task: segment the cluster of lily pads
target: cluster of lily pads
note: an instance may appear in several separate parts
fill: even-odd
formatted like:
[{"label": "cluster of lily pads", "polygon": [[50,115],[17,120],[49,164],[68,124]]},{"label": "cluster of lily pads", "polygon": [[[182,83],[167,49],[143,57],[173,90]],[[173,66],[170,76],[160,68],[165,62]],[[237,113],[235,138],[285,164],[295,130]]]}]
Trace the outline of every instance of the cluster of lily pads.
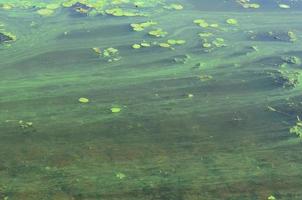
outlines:
[{"label": "cluster of lily pads", "polygon": [[131,26],[134,31],[141,31],[145,30],[145,28],[155,25],[157,25],[157,22],[151,21],[146,21],[148,22],[136,23],[132,23]]},{"label": "cluster of lily pads", "polygon": [[106,14],[114,16],[125,16],[129,17],[136,16],[146,16],[146,13],[138,10],[139,8],[150,7],[154,7],[159,5],[166,9],[170,9],[179,10],[183,9],[182,5],[175,3],[170,4],[166,4],[165,0],[146,0],[142,1],[136,0],[114,0],[110,1],[104,0],[64,0],[42,1],[34,0],[28,1],[24,1],[6,0],[5,3],[0,3],[0,9],[10,10],[15,8],[28,9],[36,9],[38,14],[45,16],[49,16],[53,15],[56,9],[63,8],[71,8],[75,11],[84,14],[91,15]]},{"label": "cluster of lily pads", "polygon": [[107,62],[112,62],[120,60],[122,58],[119,55],[119,50],[115,48],[111,47],[107,48],[103,50],[102,51],[99,47],[95,47],[91,49],[99,56],[107,60]]}]

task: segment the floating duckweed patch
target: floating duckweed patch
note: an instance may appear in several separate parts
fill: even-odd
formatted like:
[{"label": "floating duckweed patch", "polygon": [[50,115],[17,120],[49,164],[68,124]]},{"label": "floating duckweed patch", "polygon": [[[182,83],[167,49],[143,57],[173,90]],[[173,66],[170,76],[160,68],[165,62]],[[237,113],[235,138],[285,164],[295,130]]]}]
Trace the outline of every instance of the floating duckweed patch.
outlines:
[{"label": "floating duckweed patch", "polygon": [[0,43],[4,43],[12,41],[16,41],[17,37],[11,33],[9,32],[0,32]]},{"label": "floating duckweed patch", "polygon": [[55,10],[47,9],[41,9],[37,11],[38,14],[42,16],[49,16],[53,15],[54,11]]},{"label": "floating duckweed patch", "polygon": [[121,108],[119,107],[113,107],[110,109],[112,113],[117,113],[121,112]]},{"label": "floating duckweed patch", "polygon": [[89,101],[89,99],[87,98],[82,97],[77,100],[81,103],[88,103]]},{"label": "floating duckweed patch", "polygon": [[209,25],[205,20],[201,19],[197,19],[193,21],[193,22],[201,27],[205,28],[209,27]]},{"label": "floating duckweed patch", "polygon": [[217,47],[222,47],[226,46],[225,42],[223,38],[215,38],[214,42],[213,40],[212,43],[213,45]]},{"label": "floating duckweed patch", "polygon": [[165,31],[163,31],[163,30],[159,28],[160,29],[153,30],[148,33],[149,35],[157,37],[164,37],[169,33]]},{"label": "floating duckweed patch", "polygon": [[157,22],[151,21],[146,21],[148,22],[138,23],[131,24],[131,28],[132,27],[134,31],[141,31],[145,30],[145,28],[155,25],[157,25]]},{"label": "floating duckweed patch", "polygon": [[238,21],[236,19],[230,18],[226,20],[226,23],[232,25],[237,25],[238,23]]},{"label": "floating duckweed patch", "polygon": [[297,120],[296,125],[290,128],[289,132],[292,134],[294,134],[300,138],[302,138],[302,122],[299,120]]}]

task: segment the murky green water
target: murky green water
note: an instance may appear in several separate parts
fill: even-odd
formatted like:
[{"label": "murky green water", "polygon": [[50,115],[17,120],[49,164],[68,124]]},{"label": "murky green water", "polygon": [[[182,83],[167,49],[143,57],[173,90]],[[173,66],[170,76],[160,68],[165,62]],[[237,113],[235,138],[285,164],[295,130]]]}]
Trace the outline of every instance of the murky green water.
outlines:
[{"label": "murky green water", "polygon": [[[0,199],[9,200],[197,200],[302,200],[302,170],[301,144],[302,130],[301,62],[302,56],[302,0],[272,0],[259,1],[213,0],[157,0],[74,1],[70,0],[34,1],[0,0],[0,73]],[[243,8],[255,2],[260,8]],[[137,16],[116,16],[112,15],[141,15]]]}]

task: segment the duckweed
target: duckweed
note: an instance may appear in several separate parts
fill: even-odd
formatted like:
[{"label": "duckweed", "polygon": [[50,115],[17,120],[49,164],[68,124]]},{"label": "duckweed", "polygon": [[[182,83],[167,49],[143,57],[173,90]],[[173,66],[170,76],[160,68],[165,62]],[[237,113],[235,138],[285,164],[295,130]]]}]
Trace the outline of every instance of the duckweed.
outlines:
[{"label": "duckweed", "polygon": [[134,49],[140,49],[141,47],[141,45],[139,44],[133,44],[132,47]]}]

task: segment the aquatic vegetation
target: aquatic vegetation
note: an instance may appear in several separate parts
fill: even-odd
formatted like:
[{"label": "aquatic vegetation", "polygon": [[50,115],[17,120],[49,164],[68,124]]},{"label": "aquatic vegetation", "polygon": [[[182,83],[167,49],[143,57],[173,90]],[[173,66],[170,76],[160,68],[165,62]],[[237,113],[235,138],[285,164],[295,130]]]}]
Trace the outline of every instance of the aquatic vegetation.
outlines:
[{"label": "aquatic vegetation", "polygon": [[77,100],[81,103],[88,103],[89,101],[89,99],[87,98],[82,97]]},{"label": "aquatic vegetation", "polygon": [[134,49],[140,49],[141,47],[141,45],[139,44],[133,44],[132,47]]},{"label": "aquatic vegetation", "polygon": [[117,113],[121,112],[121,108],[119,107],[113,107],[110,109],[112,113]]},{"label": "aquatic vegetation", "polygon": [[299,77],[300,73],[298,72],[289,71],[285,70],[274,70],[266,73],[272,77],[274,81],[277,85],[281,85],[284,88],[288,88],[290,89],[296,87],[297,84],[299,84]]},{"label": "aquatic vegetation", "polygon": [[297,37],[295,33],[291,31],[288,31],[288,34],[287,32],[289,39],[290,42],[294,42],[297,41]]},{"label": "aquatic vegetation", "polygon": [[54,12],[54,10],[48,9],[41,9],[37,11],[38,14],[42,16],[51,16]]},{"label": "aquatic vegetation", "polygon": [[168,9],[181,10],[183,9],[183,6],[180,4],[171,4],[167,6],[164,6],[164,8]]},{"label": "aquatic vegetation", "polygon": [[191,56],[190,56],[186,54],[187,55],[181,55],[173,58],[173,61],[176,63],[184,64],[188,62],[191,58]]},{"label": "aquatic vegetation", "polygon": [[206,42],[202,44],[203,49],[204,48],[209,48],[213,46],[211,45],[213,44],[209,43]]},{"label": "aquatic vegetation", "polygon": [[217,47],[222,47],[226,46],[225,42],[223,38],[215,38],[214,42],[213,40],[212,43],[213,45]]},{"label": "aquatic vegetation", "polygon": [[117,174],[116,172],[116,176],[118,179],[122,179],[126,178],[126,175],[120,172],[118,172]]},{"label": "aquatic vegetation", "polygon": [[289,9],[291,7],[289,5],[285,4],[279,4],[278,6],[283,9]]},{"label": "aquatic vegetation", "polygon": [[266,199],[269,200],[277,200],[275,199],[277,198],[272,195],[271,195]]},{"label": "aquatic vegetation", "polygon": [[200,81],[204,82],[207,81],[211,80],[214,78],[210,75],[200,75],[199,77]]},{"label": "aquatic vegetation", "polygon": [[157,37],[164,37],[169,33],[165,31],[163,31],[163,30],[159,28],[160,29],[153,30],[148,33],[149,35]]},{"label": "aquatic vegetation", "polygon": [[102,56],[106,59],[107,59],[108,62],[111,62],[120,60],[122,58],[119,56],[119,52],[118,49],[116,49],[112,47],[106,49],[105,50],[104,48]]},{"label": "aquatic vegetation", "polygon": [[190,93],[189,95],[188,93],[188,98],[193,98],[194,96],[194,95]]},{"label": "aquatic vegetation", "polygon": [[9,32],[1,32],[0,30],[0,44],[2,43],[6,43],[12,41],[16,41],[17,37],[11,33]]},{"label": "aquatic vegetation", "polygon": [[144,15],[139,13],[128,11],[124,11],[123,9],[119,8],[112,8],[114,9],[109,9],[105,10],[105,13],[113,16],[117,16],[119,17],[124,16],[128,17],[139,16],[144,16]]},{"label": "aquatic vegetation", "polygon": [[132,27],[134,31],[141,31],[145,30],[145,28],[155,25],[157,25],[157,22],[151,21],[146,21],[148,22],[136,23],[131,24],[131,28]]},{"label": "aquatic vegetation", "polygon": [[300,138],[302,138],[302,123],[299,119],[299,117],[296,123],[296,125],[294,125],[294,126],[290,128],[289,132],[292,134],[294,134]]},{"label": "aquatic vegetation", "polygon": [[193,22],[203,28],[205,28],[209,27],[209,25],[205,20],[201,19],[197,19],[193,21]]},{"label": "aquatic vegetation", "polygon": [[172,46],[170,44],[166,43],[159,43],[159,46],[165,48],[170,48]]},{"label": "aquatic vegetation", "polygon": [[226,20],[226,23],[232,25],[237,25],[238,23],[238,21],[236,19],[230,18]]},{"label": "aquatic vegetation", "polygon": [[93,47],[92,49],[97,55],[101,55],[102,53],[101,49],[97,47]]},{"label": "aquatic vegetation", "polygon": [[21,120],[19,122],[19,126],[24,129],[28,128],[33,127],[33,122],[28,122]]},{"label": "aquatic vegetation", "polygon": [[205,32],[197,34],[201,37],[209,37],[213,36],[213,33],[209,32]]},{"label": "aquatic vegetation", "polygon": [[296,65],[301,65],[301,59],[296,56],[283,56],[282,59],[285,63]]},{"label": "aquatic vegetation", "polygon": [[142,41],[144,42],[141,42],[140,46],[145,47],[150,47],[152,45],[150,43],[146,42]]},{"label": "aquatic vegetation", "polygon": [[248,0],[237,0],[238,3],[244,8],[254,8],[255,9],[260,8],[260,5],[256,3],[250,3],[250,1]]},{"label": "aquatic vegetation", "polygon": [[176,40],[170,39],[166,41],[168,42],[167,43],[171,45],[181,45],[186,43],[186,41],[184,40]]}]

